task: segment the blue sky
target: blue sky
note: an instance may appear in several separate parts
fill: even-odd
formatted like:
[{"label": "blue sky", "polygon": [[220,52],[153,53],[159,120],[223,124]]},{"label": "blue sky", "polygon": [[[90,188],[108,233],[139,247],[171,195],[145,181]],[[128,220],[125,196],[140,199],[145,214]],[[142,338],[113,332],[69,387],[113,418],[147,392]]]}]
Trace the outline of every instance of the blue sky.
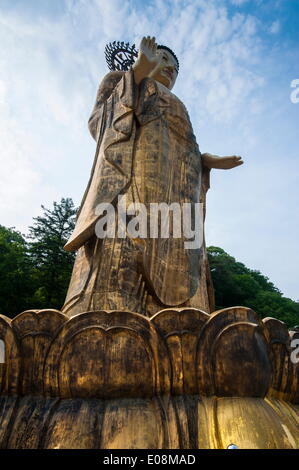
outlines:
[{"label": "blue sky", "polygon": [[180,59],[180,73],[173,92],[187,105],[201,151],[222,155],[240,154],[245,162],[243,166],[230,171],[213,170],[208,200],[206,226],[207,244],[220,246],[251,268],[258,269],[270,278],[286,296],[299,300],[298,270],[299,262],[299,224],[298,217],[299,195],[299,141],[298,137],[299,105],[291,102],[291,81],[299,78],[299,0],[171,0],[154,0],[147,2],[135,0],[0,0],[0,136],[1,140],[0,207],[0,224],[13,226],[25,233],[33,218],[40,213],[40,205],[50,206],[63,197],[71,197],[79,204],[87,183],[96,145],[87,131],[87,122],[93,105],[98,83],[107,71],[103,50],[109,40],[123,40],[138,43],[143,35],[155,35],[159,43],[166,44],[174,50]]}]

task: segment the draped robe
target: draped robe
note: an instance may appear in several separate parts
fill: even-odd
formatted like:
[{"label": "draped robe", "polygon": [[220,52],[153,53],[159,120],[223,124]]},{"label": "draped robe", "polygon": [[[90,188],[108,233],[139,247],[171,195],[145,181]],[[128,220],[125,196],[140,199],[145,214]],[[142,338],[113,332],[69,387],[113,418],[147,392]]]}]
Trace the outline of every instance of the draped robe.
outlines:
[{"label": "draped robe", "polygon": [[201,156],[187,111],[182,102],[163,85],[150,78],[144,79],[139,86],[135,85],[133,71],[124,72],[110,72],[103,80],[99,88],[95,105],[89,121],[90,132],[97,142],[96,152],[89,182],[80,207],[74,232],[65,246],[66,251],[78,250],[63,311],[70,316],[89,310],[104,310],[126,309],[150,316],[165,307],[176,306],[193,306],[209,312],[213,309],[213,292],[204,239],[200,248],[186,249],[184,244],[186,240],[183,235],[179,238],[129,238],[96,238],[95,225],[100,216],[96,212],[96,207],[103,202],[110,203],[117,207],[118,196],[125,195],[127,203],[140,202],[148,208],[151,203],[205,203],[205,195],[209,185],[209,170],[202,166]]}]

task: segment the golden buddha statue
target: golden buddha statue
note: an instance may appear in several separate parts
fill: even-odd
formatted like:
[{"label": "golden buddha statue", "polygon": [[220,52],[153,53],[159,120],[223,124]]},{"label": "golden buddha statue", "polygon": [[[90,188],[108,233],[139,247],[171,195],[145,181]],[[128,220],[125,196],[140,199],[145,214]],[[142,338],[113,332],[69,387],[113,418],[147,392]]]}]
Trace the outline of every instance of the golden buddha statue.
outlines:
[{"label": "golden buddha statue", "polygon": [[187,110],[184,105],[171,91],[178,75],[179,63],[175,54],[166,46],[157,45],[155,38],[142,37],[137,59],[129,71],[112,71],[105,76],[99,87],[94,108],[89,121],[89,130],[98,144],[91,175],[79,212],[75,229],[64,249],[71,251],[78,251],[65,303],[62,312],[70,316],[89,310],[129,310],[149,317],[165,307],[195,307],[210,313],[214,308],[214,298],[204,238],[201,244],[194,249],[186,248],[184,237],[140,237],[120,236],[98,238],[96,234],[96,225],[102,217],[97,208],[99,204],[108,203],[117,207],[120,196],[125,196],[126,204],[142,204],[148,209],[152,203],[202,205],[201,225],[204,221],[206,191],[209,187],[209,175],[211,168],[229,169],[242,164],[241,158],[237,156],[220,157],[199,151]]},{"label": "golden buddha statue", "polygon": [[[103,79],[89,123],[90,132],[98,143],[90,179],[79,211],[75,229],[65,249],[78,251],[63,312],[49,309],[24,311],[12,320],[0,314],[0,449],[185,449],[200,449],[298,449],[299,363],[291,347],[299,338],[298,328],[288,329],[281,321],[269,317],[262,320],[249,308],[236,306],[213,312],[213,294],[203,232],[206,193],[209,187],[209,173],[212,168],[230,169],[243,163],[239,156],[221,157],[200,153],[185,106],[171,91],[177,76],[179,64],[175,54],[165,46],[157,46],[154,38],[142,38],[137,59],[128,70],[114,70]],[[144,218],[158,205],[161,218]],[[164,230],[171,216],[172,231]],[[166,217],[161,207],[172,208]],[[183,224],[183,234],[178,229]]]}]

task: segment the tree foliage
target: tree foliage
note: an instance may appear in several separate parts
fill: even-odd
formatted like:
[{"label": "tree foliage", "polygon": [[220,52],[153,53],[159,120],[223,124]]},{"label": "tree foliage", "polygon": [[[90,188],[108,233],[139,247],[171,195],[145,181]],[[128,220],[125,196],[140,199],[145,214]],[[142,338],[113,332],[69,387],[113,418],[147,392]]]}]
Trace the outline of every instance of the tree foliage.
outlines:
[{"label": "tree foliage", "polygon": [[244,264],[237,261],[222,249],[218,247],[208,247],[208,255],[215,293],[215,301],[217,309],[233,306],[245,306],[253,309],[263,318],[269,316],[277,318],[284,322],[289,326],[294,326],[299,324],[299,303],[283,296],[277,287],[265,276],[258,271],[247,268]]},{"label": "tree foliage", "polygon": [[51,308],[60,309],[63,305],[72,269],[75,254],[64,251],[63,247],[74,228],[76,211],[72,200],[67,198],[58,203],[54,202],[52,210],[41,206],[44,214],[33,219],[34,223],[29,229],[29,235],[26,237],[12,228],[7,228],[0,226],[0,314],[12,317],[27,309],[36,309]]},{"label": "tree foliage", "polygon": [[0,313],[9,316],[13,316],[29,307],[33,291],[31,280],[31,261],[28,252],[27,244],[24,236],[13,228],[7,228],[0,225]]},{"label": "tree foliage", "polygon": [[29,229],[29,253],[33,266],[32,275],[36,289],[33,298],[33,304],[38,308],[60,308],[63,304],[74,260],[74,254],[68,252],[63,249],[75,226],[75,217],[76,211],[72,199],[69,198],[61,200],[60,204],[54,202],[52,211],[42,206],[43,211],[43,215],[34,218],[34,223]]}]

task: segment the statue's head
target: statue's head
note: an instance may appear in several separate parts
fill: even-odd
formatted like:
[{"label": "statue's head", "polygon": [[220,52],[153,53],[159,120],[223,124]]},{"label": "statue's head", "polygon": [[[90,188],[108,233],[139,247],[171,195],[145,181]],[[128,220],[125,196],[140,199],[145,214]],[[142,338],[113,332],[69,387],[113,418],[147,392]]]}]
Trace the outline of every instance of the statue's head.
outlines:
[{"label": "statue's head", "polygon": [[168,88],[172,89],[176,81],[179,69],[179,63],[178,59],[175,54],[171,49],[166,46],[162,45],[158,45],[157,50],[157,54],[162,56],[160,67],[156,71],[154,75],[151,75],[152,78],[161,83]]},{"label": "statue's head", "polygon": [[[138,55],[138,52],[135,48],[135,43],[131,46],[127,43],[115,41],[106,45],[105,50],[105,54],[108,67],[112,71],[127,71],[134,63]],[[172,50],[166,46],[162,45],[157,45],[157,54],[162,57],[160,65],[150,77],[161,83],[168,88],[172,89],[175,83],[178,74],[179,66],[178,58]]]}]

